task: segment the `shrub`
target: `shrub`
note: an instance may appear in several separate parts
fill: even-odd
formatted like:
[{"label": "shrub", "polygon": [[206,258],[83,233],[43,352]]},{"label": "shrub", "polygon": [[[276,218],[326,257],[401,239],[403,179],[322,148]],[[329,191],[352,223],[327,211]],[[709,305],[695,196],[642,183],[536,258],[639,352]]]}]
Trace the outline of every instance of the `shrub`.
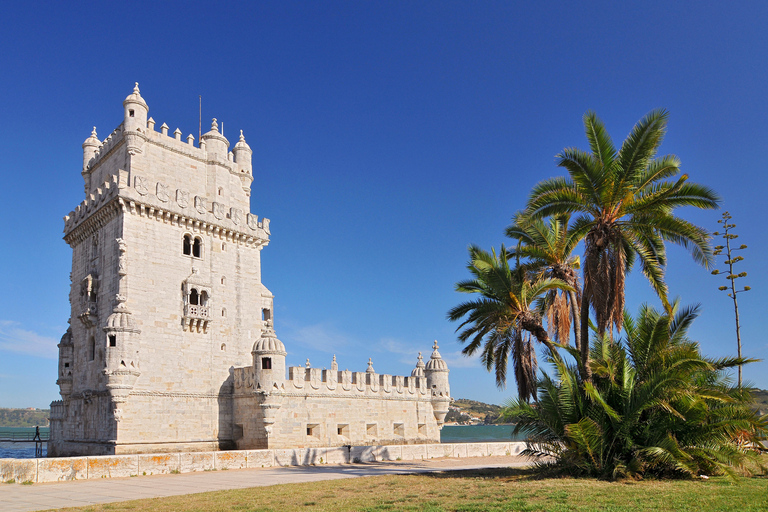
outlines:
[{"label": "shrub", "polygon": [[698,307],[686,308],[671,316],[644,305],[636,320],[625,314],[623,338],[615,342],[607,337],[595,337],[591,349],[592,382],[582,382],[576,366],[557,359],[550,360],[555,369],[554,378],[546,374],[538,381],[539,402],[533,406],[521,401],[512,401],[504,411],[506,418],[517,423],[514,433],[528,435],[526,455],[555,457],[554,467],[569,473],[607,478],[658,476],[688,476],[726,474],[735,477],[738,469],[747,470],[749,466],[765,469],[759,458],[768,429],[768,418],[751,410],[751,390],[731,386],[724,370],[752,361],[734,358],[708,359],[701,354],[698,344],[687,337],[688,328],[698,313]]}]

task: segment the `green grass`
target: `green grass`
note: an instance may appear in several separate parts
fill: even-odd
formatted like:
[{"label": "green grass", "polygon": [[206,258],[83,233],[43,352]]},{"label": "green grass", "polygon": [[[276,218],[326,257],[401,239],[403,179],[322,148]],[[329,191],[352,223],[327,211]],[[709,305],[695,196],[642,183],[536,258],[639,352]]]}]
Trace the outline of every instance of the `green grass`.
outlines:
[{"label": "green grass", "polygon": [[762,476],[741,478],[737,483],[723,477],[715,477],[708,480],[658,480],[610,482],[591,479],[557,478],[542,478],[530,470],[508,468],[450,472],[416,475],[389,476],[282,485],[125,502],[68,510],[95,511],[105,510],[158,511],[255,511],[263,512],[322,511],[342,512],[349,511],[377,512],[382,511],[473,512],[477,511],[586,512],[626,512],[667,510],[699,512],[737,510],[741,512],[768,511],[768,478]]}]

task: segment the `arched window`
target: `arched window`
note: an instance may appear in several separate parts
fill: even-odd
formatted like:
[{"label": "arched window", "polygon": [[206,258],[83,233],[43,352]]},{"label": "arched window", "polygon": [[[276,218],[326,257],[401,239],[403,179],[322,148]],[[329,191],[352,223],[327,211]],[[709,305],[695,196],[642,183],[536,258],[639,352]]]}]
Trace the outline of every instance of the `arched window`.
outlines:
[{"label": "arched window", "polygon": [[198,291],[194,288],[193,288],[190,293],[189,298],[189,303],[192,305],[198,305],[199,303],[199,298]]},{"label": "arched window", "polygon": [[193,242],[192,253],[193,257],[200,258],[201,258],[202,252],[202,239],[199,237],[195,237]]},{"label": "arched window", "polygon": [[186,255],[191,255],[192,253],[192,245],[191,236],[187,234],[185,234],[183,240],[183,254]]},{"label": "arched window", "polygon": [[208,294],[206,291],[202,291],[200,294],[200,305],[202,306],[206,306],[207,304],[208,298]]}]

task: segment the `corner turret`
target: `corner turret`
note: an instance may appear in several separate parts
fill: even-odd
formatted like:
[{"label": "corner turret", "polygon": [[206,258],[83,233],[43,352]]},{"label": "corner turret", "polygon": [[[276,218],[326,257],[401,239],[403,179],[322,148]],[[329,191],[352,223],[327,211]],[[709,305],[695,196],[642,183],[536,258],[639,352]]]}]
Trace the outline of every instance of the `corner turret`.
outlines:
[{"label": "corner turret", "polygon": [[262,334],[260,339],[255,342],[252,350],[254,374],[254,387],[257,391],[261,390],[267,393],[284,388],[285,378],[285,357],[287,353],[283,344],[276,336],[271,323],[272,322],[268,322]]},{"label": "corner turret", "polygon": [[88,169],[90,161],[95,157],[96,152],[101,145],[96,132],[96,128],[94,125],[91,135],[86,139],[82,145],[83,151],[83,171],[86,171]]},{"label": "corner turret", "polygon": [[219,132],[217,119],[213,117],[211,128],[211,130],[201,136],[201,141],[204,145],[207,153],[209,157],[213,157],[220,160],[228,161],[228,155],[229,141]]},{"label": "corner turret", "polygon": [[142,148],[147,139],[146,131],[147,127],[148,106],[141,96],[139,91],[138,82],[136,82],[133,92],[123,101],[124,109],[123,133],[129,154],[134,155],[142,152]]},{"label": "corner turret", "polygon": [[140,94],[138,82],[136,82],[133,92],[123,101],[124,111],[124,131],[138,131],[143,133],[146,129],[148,112],[149,109],[147,104]]},{"label": "corner turret", "polygon": [[448,412],[448,407],[451,400],[448,378],[449,369],[438,351],[438,346],[436,339],[433,345],[433,352],[428,363],[425,365],[425,371],[428,387],[432,396],[433,409],[435,418],[437,420],[438,426],[442,427],[445,417]]},{"label": "corner turret", "polygon": [[242,131],[241,129],[239,140],[233,150],[234,161],[237,167],[238,174],[241,180],[242,187],[247,196],[250,196],[250,187],[253,180],[252,171],[252,151],[250,147],[246,142]]}]

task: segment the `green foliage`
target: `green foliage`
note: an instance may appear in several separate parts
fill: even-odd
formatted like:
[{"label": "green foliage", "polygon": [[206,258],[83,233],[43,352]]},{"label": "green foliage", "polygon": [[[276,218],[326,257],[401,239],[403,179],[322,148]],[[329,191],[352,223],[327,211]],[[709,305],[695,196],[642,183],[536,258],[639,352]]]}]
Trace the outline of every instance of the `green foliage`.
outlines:
[{"label": "green foliage", "polygon": [[736,358],[708,359],[701,354],[698,345],[687,337],[688,329],[697,314],[697,308],[679,309],[674,303],[674,317],[644,305],[635,319],[625,314],[624,322],[625,336],[616,343],[603,336],[595,338],[591,351],[592,382],[583,382],[577,369],[562,360],[553,359],[555,378],[545,374],[539,381],[539,403],[533,406],[521,401],[511,402],[503,415],[516,423],[515,433],[529,436],[527,453],[536,456],[555,456],[557,467],[571,474],[582,474],[612,479],[627,476],[689,476],[723,474],[735,476],[735,469],[744,469],[753,464],[764,469],[759,460],[760,441],[768,437],[768,418],[759,416],[751,408],[751,389],[730,386],[724,376],[724,370],[749,361]]},{"label": "green foliage", "polygon": [[514,373],[518,388],[518,396],[525,400],[535,396],[536,355],[531,340],[531,334],[554,354],[556,350],[542,324],[541,316],[532,309],[532,304],[553,289],[572,290],[566,283],[559,279],[545,278],[531,280],[522,266],[510,267],[506,248],[502,245],[498,256],[494,250],[487,252],[475,246],[469,248],[470,260],[467,267],[474,278],[456,283],[456,290],[463,293],[476,294],[478,298],[461,303],[448,312],[449,321],[460,321],[458,339],[462,342],[468,342],[462,353],[471,356],[482,347],[481,360],[488,370],[495,369],[496,383],[501,389],[505,386],[508,360],[511,354],[513,361]]},{"label": "green foliage", "polygon": [[654,110],[641,119],[617,150],[603,123],[594,112],[587,112],[583,120],[590,151],[567,147],[558,156],[558,165],[568,172],[568,178],[559,177],[546,180],[536,185],[531,193],[525,213],[534,218],[575,214],[576,218],[570,229],[577,233],[584,233],[585,253],[582,261],[583,275],[583,294],[581,335],[586,353],[588,310],[589,306],[593,307],[597,328],[601,334],[614,327],[620,332],[623,318],[625,274],[637,259],[643,272],[666,307],[668,303],[664,274],[666,263],[665,241],[670,241],[688,249],[696,261],[707,265],[713,258],[707,231],[673,215],[675,207],[687,206],[709,209],[716,208],[719,198],[711,189],[688,181],[688,176],[680,173],[680,160],[674,155],[656,156],[666,131],[668,114],[665,110]]},{"label": "green foliage", "polygon": [[47,426],[50,414],[50,410],[32,409],[16,409],[0,408],[0,427],[24,427]]}]

